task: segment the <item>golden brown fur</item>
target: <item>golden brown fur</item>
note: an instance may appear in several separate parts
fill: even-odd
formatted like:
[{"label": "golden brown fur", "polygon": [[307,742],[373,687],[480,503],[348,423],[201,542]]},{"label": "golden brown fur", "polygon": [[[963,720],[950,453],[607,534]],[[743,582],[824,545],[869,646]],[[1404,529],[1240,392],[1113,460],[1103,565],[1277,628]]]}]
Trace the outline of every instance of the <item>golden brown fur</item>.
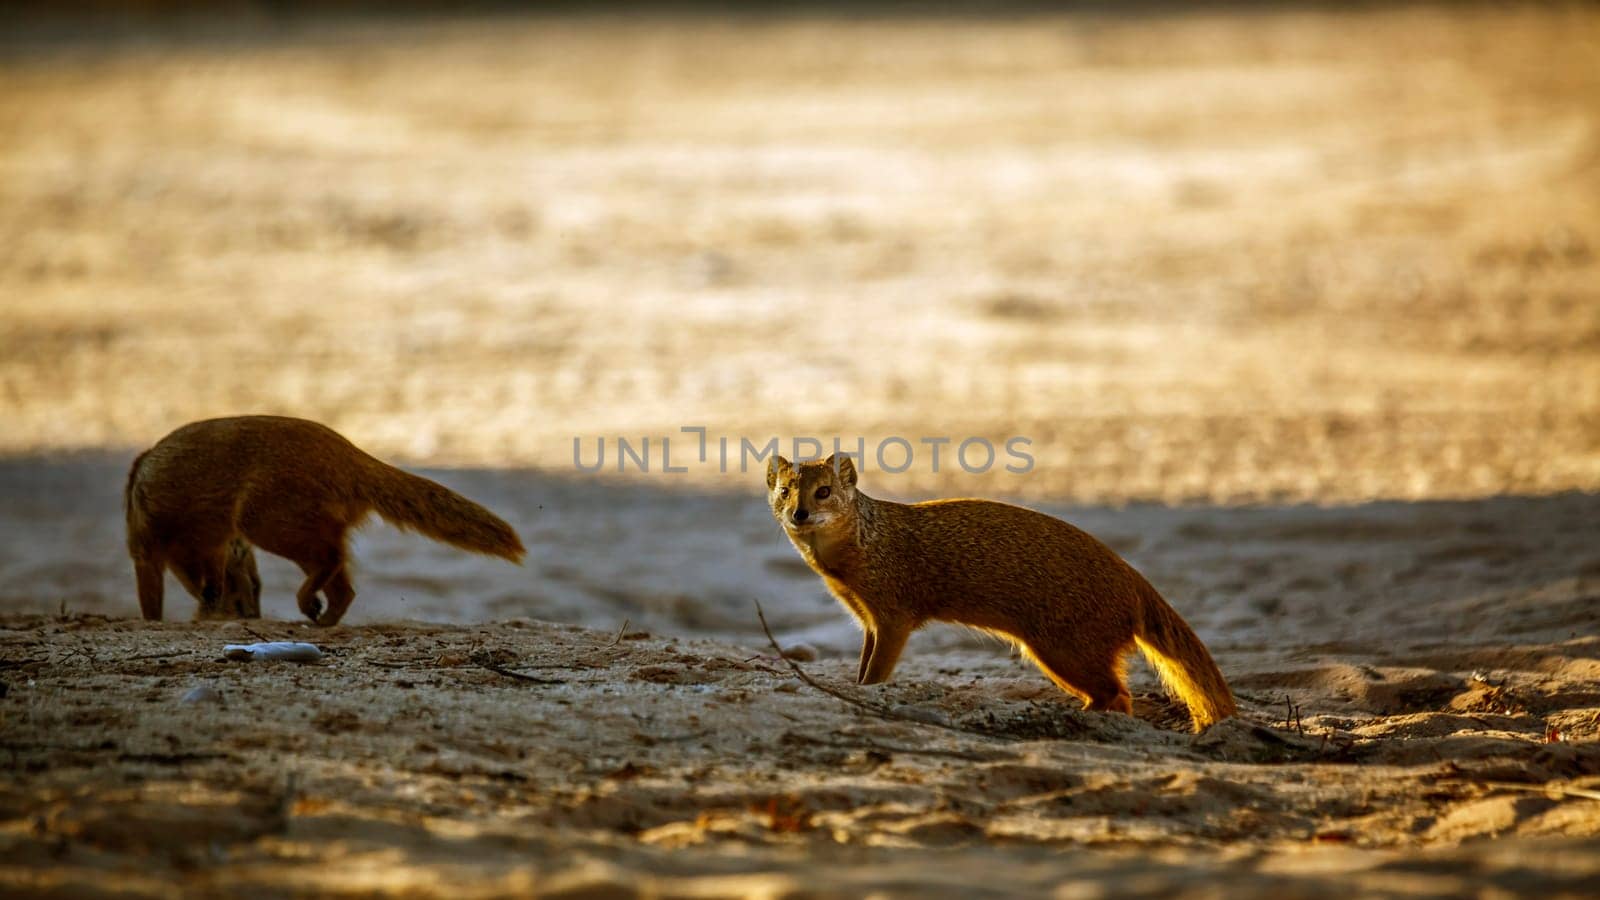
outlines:
[{"label": "golden brown fur", "polygon": [[857,682],[870,685],[888,680],[910,634],[928,620],[959,623],[1011,638],[1061,688],[1084,699],[1089,709],[1131,712],[1131,699],[1124,682],[1123,659],[1137,645],[1162,680],[1188,707],[1197,731],[1237,711],[1229,688],[1204,645],[1179,615],[1140,574],[1096,538],[1061,520],[1017,506],[976,499],[941,500],[908,505],[873,499],[856,489],[856,470],[848,456],[794,466],[779,456],[768,469],[769,500],[773,512],[804,559],[862,625],[864,636]]},{"label": "golden brown fur", "polygon": [[391,523],[468,550],[519,562],[525,550],[513,528],[487,510],[436,483],[402,471],[372,457],[329,428],[307,420],[272,416],[248,416],[200,421],[180,427],[134,460],[125,489],[128,547],[134,563],[141,611],[146,619],[162,618],[164,570],[170,567],[186,590],[200,601],[199,618],[258,616],[260,585],[251,545],[295,561],[308,576],[296,595],[301,612],[320,625],[336,625],[354,599],[346,543],[349,530],[374,511]]}]

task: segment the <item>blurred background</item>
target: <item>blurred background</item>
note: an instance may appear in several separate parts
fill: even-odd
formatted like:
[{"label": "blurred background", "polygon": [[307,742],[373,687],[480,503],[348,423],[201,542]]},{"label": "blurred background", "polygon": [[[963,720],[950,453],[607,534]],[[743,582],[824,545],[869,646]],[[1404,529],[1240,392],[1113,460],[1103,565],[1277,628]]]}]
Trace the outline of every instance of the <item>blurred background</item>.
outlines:
[{"label": "blurred background", "polygon": [[[0,451],[14,457],[96,448],[136,450],[192,418],[252,411],[324,420],[379,455],[414,464],[572,471],[572,437],[660,436],[694,424],[722,436],[1028,436],[1038,465],[1028,476],[914,470],[876,480],[882,494],[966,491],[1083,502],[1334,502],[1594,490],[1600,481],[1600,12],[1589,6],[1304,7],[870,8],[493,7],[411,4],[385,14],[351,3],[106,3],[14,16],[0,47]],[[703,466],[685,476],[696,487],[747,491],[751,479]]]},{"label": "blurred background", "polygon": [[[621,619],[676,634],[748,637],[752,597],[766,598],[777,626],[849,656],[855,628],[800,563],[764,508],[762,475],[692,459],[691,425],[716,438],[859,437],[1031,439],[1032,472],[971,475],[923,455],[901,476],[866,465],[862,485],[875,496],[1015,495],[1104,535],[1169,594],[1213,646],[1306,633],[1436,634],[1440,609],[1503,632],[1528,607],[1566,621],[1592,621],[1593,501],[1600,481],[1600,9],[1585,6],[909,8],[503,7],[105,3],[13,14],[0,47],[0,606],[135,614],[119,499],[128,459],[178,425],[202,417],[264,411],[323,420],[377,455],[430,473],[513,521],[532,551],[520,570],[374,526],[362,532],[355,623],[395,617],[472,622],[523,615],[615,629]],[[293,617],[294,566],[263,555],[267,616]],[[652,439],[652,472],[616,474],[616,438]],[[574,471],[573,438],[608,441],[605,472]],[[661,436],[688,473],[660,474]],[[934,629],[918,640],[973,643],[962,632]],[[192,609],[172,582],[169,618]],[[1499,497],[1500,505],[1427,505]]]}]

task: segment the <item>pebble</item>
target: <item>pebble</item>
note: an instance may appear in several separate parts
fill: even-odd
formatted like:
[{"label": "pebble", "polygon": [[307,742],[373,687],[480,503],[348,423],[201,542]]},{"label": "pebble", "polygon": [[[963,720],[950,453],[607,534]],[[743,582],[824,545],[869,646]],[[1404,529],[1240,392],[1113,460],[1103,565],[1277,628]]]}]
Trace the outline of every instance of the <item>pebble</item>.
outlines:
[{"label": "pebble", "polygon": [[817,659],[818,653],[814,647],[805,643],[796,643],[782,650],[784,658],[799,662],[809,662]]},{"label": "pebble", "polygon": [[180,704],[220,703],[223,698],[221,692],[215,687],[208,683],[202,683],[193,687],[184,694],[180,700]]}]

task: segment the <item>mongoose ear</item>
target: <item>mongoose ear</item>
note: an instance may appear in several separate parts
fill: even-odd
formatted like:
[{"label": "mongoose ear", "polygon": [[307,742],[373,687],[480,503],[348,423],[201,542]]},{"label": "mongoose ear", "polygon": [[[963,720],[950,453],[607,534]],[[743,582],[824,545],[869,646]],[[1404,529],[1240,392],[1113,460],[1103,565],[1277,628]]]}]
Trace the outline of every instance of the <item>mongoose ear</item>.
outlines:
[{"label": "mongoose ear", "polygon": [[854,488],[857,481],[857,472],[852,457],[848,455],[840,456],[836,454],[830,458],[830,462],[837,466],[838,477],[842,485],[848,488]]},{"label": "mongoose ear", "polygon": [[790,462],[782,456],[774,455],[768,466],[767,475],[767,485],[770,490],[776,486],[777,481],[780,476],[793,470]]}]

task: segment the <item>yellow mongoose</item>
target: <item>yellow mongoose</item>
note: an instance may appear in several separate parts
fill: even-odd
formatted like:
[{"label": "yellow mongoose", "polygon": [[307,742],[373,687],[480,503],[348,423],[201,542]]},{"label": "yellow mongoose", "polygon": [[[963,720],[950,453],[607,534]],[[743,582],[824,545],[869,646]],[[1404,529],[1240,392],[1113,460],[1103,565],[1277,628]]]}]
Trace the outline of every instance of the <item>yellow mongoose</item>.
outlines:
[{"label": "yellow mongoose", "polygon": [[348,532],[374,510],[388,522],[464,549],[520,562],[525,550],[514,529],[486,509],[432,481],[405,472],[372,457],[329,428],[307,420],[273,416],[246,416],[199,421],[180,427],[134,460],[124,493],[128,546],[134,565],[143,618],[162,618],[164,570],[170,566],[185,589],[200,601],[199,617],[258,616],[260,584],[251,545],[296,562],[308,575],[297,593],[299,610],[318,625],[335,625],[354,599],[346,546]]},{"label": "yellow mongoose", "polygon": [[873,499],[856,489],[857,475],[851,458],[835,456],[797,466],[776,456],[767,473],[770,508],[802,556],[864,628],[858,683],[875,684],[888,680],[910,634],[928,620],[968,625],[1013,640],[1060,688],[1085,700],[1088,709],[1131,712],[1131,698],[1123,680],[1125,653],[1137,645],[1167,687],[1187,705],[1196,731],[1237,712],[1230,690],[1204,645],[1180,616],[1137,571],[1096,538],[1054,517],[1012,505],[976,499],[939,500],[908,505]]}]

